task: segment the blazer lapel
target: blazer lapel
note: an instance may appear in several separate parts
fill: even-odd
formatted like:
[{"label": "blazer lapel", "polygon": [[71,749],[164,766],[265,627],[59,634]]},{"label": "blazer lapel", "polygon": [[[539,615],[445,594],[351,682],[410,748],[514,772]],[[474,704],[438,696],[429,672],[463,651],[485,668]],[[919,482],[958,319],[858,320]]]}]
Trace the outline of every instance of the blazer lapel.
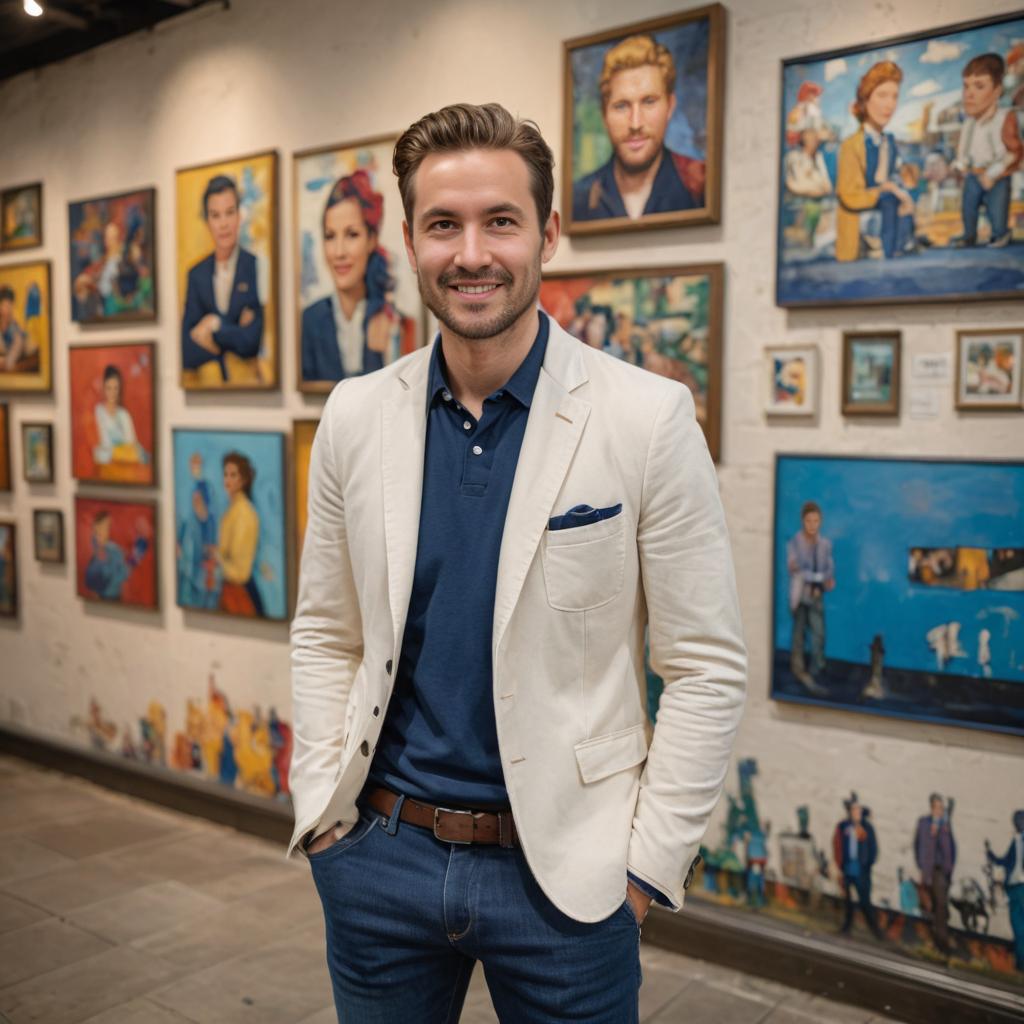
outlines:
[{"label": "blazer lapel", "polygon": [[499,560],[492,639],[492,650],[495,656],[550,516],[551,510],[577,447],[590,411],[590,404],[569,393],[587,380],[579,341],[569,335],[551,319],[548,349],[532,402],[507,513]]},{"label": "blazer lapel", "polygon": [[397,382],[398,394],[382,404],[382,475],[389,600],[394,630],[394,650],[399,651],[413,583],[422,493],[426,428],[426,384],[431,348],[427,346],[409,359]]}]

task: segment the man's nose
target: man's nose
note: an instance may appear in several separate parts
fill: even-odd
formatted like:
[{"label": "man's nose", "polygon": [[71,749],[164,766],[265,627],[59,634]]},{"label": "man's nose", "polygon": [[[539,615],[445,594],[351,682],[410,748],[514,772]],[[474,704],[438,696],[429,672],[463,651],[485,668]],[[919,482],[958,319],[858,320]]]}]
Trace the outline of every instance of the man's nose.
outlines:
[{"label": "man's nose", "polygon": [[491,257],[485,233],[476,227],[470,226],[463,231],[458,251],[455,258],[455,264],[466,270],[474,271],[490,265]]},{"label": "man's nose", "polygon": [[630,104],[630,129],[635,131],[640,129],[643,125],[641,117],[641,108],[639,103]]}]

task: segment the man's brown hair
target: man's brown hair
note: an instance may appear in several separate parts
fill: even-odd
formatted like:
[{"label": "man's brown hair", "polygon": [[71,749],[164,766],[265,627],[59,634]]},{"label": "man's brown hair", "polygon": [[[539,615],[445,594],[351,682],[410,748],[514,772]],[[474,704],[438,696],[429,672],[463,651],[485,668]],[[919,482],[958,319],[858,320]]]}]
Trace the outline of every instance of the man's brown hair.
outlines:
[{"label": "man's brown hair", "polygon": [[861,78],[856,91],[856,98],[852,111],[857,120],[862,123],[867,118],[867,102],[873,92],[881,85],[890,81],[900,84],[904,76],[898,65],[890,61],[882,61],[873,65]]},{"label": "man's brown hair", "polygon": [[606,53],[599,82],[602,110],[607,107],[611,91],[611,82],[614,75],[619,72],[649,65],[655,67],[661,74],[666,94],[671,97],[675,90],[676,68],[671,52],[649,35],[635,35],[622,40]]},{"label": "man's brown hair", "polygon": [[996,87],[1001,86],[1005,75],[1005,63],[1002,57],[996,53],[986,53],[970,59],[962,73],[962,77],[975,76],[989,76]]},{"label": "man's brown hair", "polygon": [[448,106],[422,117],[403,133],[396,144],[393,157],[393,170],[397,178],[406,219],[412,231],[415,173],[424,159],[434,153],[466,151],[476,149],[513,150],[524,160],[529,170],[532,194],[536,205],[542,232],[551,212],[554,188],[552,152],[533,121],[517,118],[497,103],[475,105],[462,103]]}]

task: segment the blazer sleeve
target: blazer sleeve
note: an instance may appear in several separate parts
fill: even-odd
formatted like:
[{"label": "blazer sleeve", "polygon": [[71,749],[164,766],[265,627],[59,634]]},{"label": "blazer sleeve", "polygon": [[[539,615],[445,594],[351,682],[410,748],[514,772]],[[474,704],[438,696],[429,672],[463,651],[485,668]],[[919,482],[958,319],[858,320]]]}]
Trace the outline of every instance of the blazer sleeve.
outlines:
[{"label": "blazer sleeve", "polygon": [[182,364],[184,369],[193,370],[217,357],[191,340],[190,332],[208,311],[203,306],[199,293],[197,281],[198,267],[193,267],[188,273],[185,306],[182,321],[181,337],[182,349]]},{"label": "blazer sleeve", "polygon": [[316,799],[334,784],[342,750],[347,707],[354,678],[363,656],[363,629],[348,547],[340,456],[333,443],[338,430],[337,409],[344,382],[336,387],[328,400],[313,442],[309,472],[308,515],[301,561],[296,611],[291,628],[291,664],[293,707],[293,748],[289,779],[297,826],[304,832],[318,825]]},{"label": "blazer sleeve", "polygon": [[721,793],[745,699],[746,659],[730,546],[714,468],[687,388],[675,385],[665,395],[654,421],[645,467],[637,539],[648,616],[651,665],[664,681],[657,719],[640,787],[628,852],[627,870],[673,898],[673,910],[682,908],[685,879]]},{"label": "blazer sleeve", "polygon": [[252,358],[259,355],[264,326],[264,317],[263,306],[259,299],[257,273],[255,255],[246,260],[245,280],[252,298],[244,303],[243,309],[250,309],[254,315],[253,320],[244,327],[237,323],[227,322],[222,316],[222,326],[213,335],[214,339],[223,350],[232,352],[242,358]]},{"label": "blazer sleeve", "polygon": [[858,144],[859,134],[847,138],[840,146],[838,155],[836,195],[842,205],[848,210],[857,211],[872,209],[877,205],[880,194],[880,187],[867,187],[865,167],[862,163],[858,150],[863,148],[863,143]]}]

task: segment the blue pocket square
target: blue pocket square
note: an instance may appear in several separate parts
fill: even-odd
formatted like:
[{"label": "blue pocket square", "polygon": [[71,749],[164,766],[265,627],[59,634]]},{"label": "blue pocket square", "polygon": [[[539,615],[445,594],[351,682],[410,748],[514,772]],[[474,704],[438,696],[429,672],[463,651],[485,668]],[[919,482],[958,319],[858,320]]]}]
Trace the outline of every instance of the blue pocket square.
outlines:
[{"label": "blue pocket square", "polygon": [[564,514],[549,518],[548,530],[561,530],[588,525],[610,519],[620,514],[622,510],[622,503],[603,508],[594,508],[585,504],[577,505]]}]

